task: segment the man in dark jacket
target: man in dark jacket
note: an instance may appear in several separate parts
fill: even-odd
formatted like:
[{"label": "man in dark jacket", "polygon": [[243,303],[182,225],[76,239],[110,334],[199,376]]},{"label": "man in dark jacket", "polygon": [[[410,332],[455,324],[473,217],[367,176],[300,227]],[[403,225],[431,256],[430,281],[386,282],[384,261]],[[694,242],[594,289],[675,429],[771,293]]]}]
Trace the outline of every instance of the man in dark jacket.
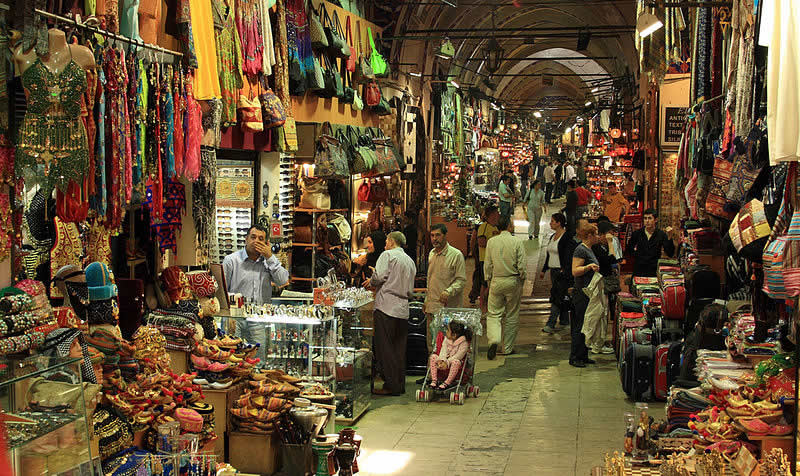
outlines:
[{"label": "man in dark jacket", "polygon": [[657,277],[657,264],[663,251],[671,258],[675,252],[675,247],[671,226],[663,231],[657,227],[657,212],[653,209],[647,209],[644,213],[644,227],[632,233],[627,246],[626,254],[634,257],[634,265],[633,276],[648,277]]},{"label": "man in dark jacket", "polygon": [[555,176],[555,187],[553,197],[553,199],[557,199],[561,197],[564,192],[562,188],[564,184],[564,166],[562,162],[557,162],[554,170]]},{"label": "man in dark jacket", "polygon": [[567,227],[566,225],[567,232],[574,236],[576,232],[577,221],[578,197],[576,190],[576,183],[574,179],[567,184],[566,204],[564,211],[567,221]]}]

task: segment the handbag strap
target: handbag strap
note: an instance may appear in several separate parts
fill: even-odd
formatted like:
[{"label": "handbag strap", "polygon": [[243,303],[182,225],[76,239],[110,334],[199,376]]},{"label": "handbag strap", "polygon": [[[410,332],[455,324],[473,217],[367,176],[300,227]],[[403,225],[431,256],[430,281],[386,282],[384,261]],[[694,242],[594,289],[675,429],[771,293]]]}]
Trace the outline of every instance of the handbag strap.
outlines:
[{"label": "handbag strap", "polygon": [[377,53],[370,26],[369,25],[367,29],[368,35],[369,43],[371,50],[370,55],[375,54]]},{"label": "handbag strap", "polygon": [[[354,46],[352,35],[351,24],[351,20],[350,15],[348,15],[346,20],[345,35],[345,39],[352,50]],[[351,51],[351,55],[355,53]]]},{"label": "handbag strap", "polygon": [[328,26],[332,28],[336,28],[335,27],[332,20],[325,6],[325,0],[320,0],[320,15],[321,23],[323,27]]},{"label": "handbag strap", "polygon": [[338,15],[338,12],[334,10],[333,15],[333,21],[334,27],[339,36],[344,39],[345,38],[345,34],[341,24],[340,19]]}]

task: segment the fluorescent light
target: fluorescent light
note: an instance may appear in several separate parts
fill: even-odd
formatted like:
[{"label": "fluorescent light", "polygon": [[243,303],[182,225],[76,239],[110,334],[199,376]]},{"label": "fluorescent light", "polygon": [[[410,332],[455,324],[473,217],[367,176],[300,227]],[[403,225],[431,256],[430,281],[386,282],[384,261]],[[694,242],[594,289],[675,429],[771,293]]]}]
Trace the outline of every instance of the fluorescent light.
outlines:
[{"label": "fluorescent light", "polygon": [[496,110],[499,110],[499,108],[496,104],[492,102],[491,105],[492,108]]},{"label": "fluorescent light", "polygon": [[637,20],[637,25],[636,27],[641,37],[647,37],[664,26],[663,22],[659,19],[651,12],[644,12]]},{"label": "fluorescent light", "polygon": [[409,75],[415,77],[421,77],[422,75],[422,73],[418,72],[409,72]]},{"label": "fluorescent light", "polygon": [[585,103],[585,107],[586,105],[587,107],[592,105],[592,101],[588,101]]},{"label": "fluorescent light", "polygon": [[456,89],[460,88],[459,84],[454,80],[451,80],[450,83],[453,87],[458,88]]},{"label": "fluorescent light", "polygon": [[566,133],[564,134],[569,134],[571,132],[571,128],[569,127],[567,127],[564,132]]},{"label": "fluorescent light", "polygon": [[599,87],[595,87],[591,89],[592,94],[593,93],[597,93],[599,91]]},{"label": "fluorescent light", "polygon": [[541,112],[540,111],[536,111],[533,113],[534,117],[539,118],[543,117],[542,116]]}]

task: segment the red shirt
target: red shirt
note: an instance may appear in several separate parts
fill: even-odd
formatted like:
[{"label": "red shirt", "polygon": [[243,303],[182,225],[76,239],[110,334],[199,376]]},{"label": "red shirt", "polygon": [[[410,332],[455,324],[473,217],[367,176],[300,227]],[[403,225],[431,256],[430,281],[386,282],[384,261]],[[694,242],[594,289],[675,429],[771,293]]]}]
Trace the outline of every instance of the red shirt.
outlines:
[{"label": "red shirt", "polygon": [[577,197],[577,206],[587,206],[589,203],[591,195],[589,191],[584,188],[579,186],[575,190]]}]

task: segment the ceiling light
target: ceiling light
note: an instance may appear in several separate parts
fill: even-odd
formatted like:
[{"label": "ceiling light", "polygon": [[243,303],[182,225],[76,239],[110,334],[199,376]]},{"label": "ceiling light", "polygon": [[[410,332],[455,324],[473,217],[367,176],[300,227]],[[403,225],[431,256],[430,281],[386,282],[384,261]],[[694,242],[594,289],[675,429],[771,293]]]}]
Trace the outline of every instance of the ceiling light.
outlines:
[{"label": "ceiling light", "polygon": [[641,37],[647,37],[664,26],[662,21],[652,12],[645,11],[637,20],[637,25],[636,27],[638,32]]},{"label": "ceiling light", "polygon": [[505,105],[501,104],[500,107],[501,109],[505,110]]},{"label": "ceiling light", "polygon": [[587,105],[587,107],[592,105],[592,102],[591,101],[587,101],[585,104],[586,107]]},{"label": "ceiling light", "polygon": [[455,47],[449,39],[445,38],[443,42],[440,46],[435,55],[436,56],[448,60],[453,58],[455,53]]},{"label": "ceiling light", "polygon": [[597,93],[599,91],[599,87],[595,87],[591,89],[592,94],[593,93]]},{"label": "ceiling light", "polygon": [[569,127],[567,127],[564,132],[566,133],[564,134],[569,134],[571,132],[571,128]]},{"label": "ceiling light", "polygon": [[499,110],[499,107],[493,102],[492,101],[491,106],[492,108],[496,110]]},{"label": "ceiling light", "polygon": [[421,77],[422,75],[422,73],[418,72],[409,72],[409,75],[415,77]]},{"label": "ceiling light", "polygon": [[454,80],[450,80],[450,84],[454,87],[458,89],[459,88],[460,88],[459,84]]},{"label": "ceiling light", "polygon": [[540,111],[537,111],[533,112],[534,117],[539,118],[543,117],[542,116],[541,112]]}]

